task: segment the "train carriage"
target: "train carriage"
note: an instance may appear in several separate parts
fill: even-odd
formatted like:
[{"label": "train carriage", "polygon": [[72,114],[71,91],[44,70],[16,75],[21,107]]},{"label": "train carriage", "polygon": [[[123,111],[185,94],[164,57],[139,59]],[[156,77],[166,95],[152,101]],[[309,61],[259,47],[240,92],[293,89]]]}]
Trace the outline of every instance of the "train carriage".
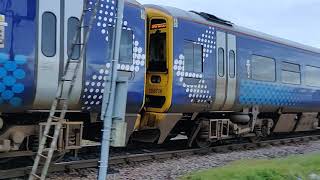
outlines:
[{"label": "train carriage", "polygon": [[[206,13],[190,12],[171,7],[152,5],[147,5],[148,27],[148,43],[146,97],[145,113],[140,127],[140,132],[135,135],[135,139],[143,141],[154,141],[160,143],[179,134],[188,136],[190,146],[194,141],[203,146],[215,141],[237,137],[254,137],[268,136],[272,133],[311,131],[319,129],[319,122],[318,113],[320,109],[319,102],[320,82],[317,78],[320,74],[320,50],[237,26],[227,21]],[[154,138],[145,138],[148,134]]]},{"label": "train carriage", "polygon": [[[63,1],[57,0],[22,0],[18,2],[11,0],[2,0],[0,4],[0,27],[1,31],[0,48],[0,110],[1,114],[0,125],[0,152],[22,151],[21,155],[37,146],[42,121],[46,121],[51,104],[55,97],[59,81],[62,75],[66,61],[69,57],[73,60],[80,60],[81,43],[85,40],[82,39],[71,53],[70,48],[75,34],[80,25],[80,18],[86,1],[88,9],[93,8],[96,1],[72,0]],[[117,5],[117,0],[102,0],[99,5],[96,18],[92,27],[92,31],[89,39],[73,91],[70,98],[67,118],[70,122],[64,130],[70,128],[70,135],[61,135],[60,137],[71,137],[62,141],[75,143],[70,145],[58,143],[58,149],[63,150],[74,148],[78,149],[84,145],[80,133],[83,134],[83,138],[99,142],[101,126],[99,118],[105,85],[105,81],[110,74],[112,37]],[[134,0],[126,0],[125,5],[120,57],[118,69],[120,79],[128,81],[127,93],[121,96],[127,96],[126,119],[127,126],[125,133],[131,134],[144,102],[144,93],[146,49],[145,39],[146,35],[144,7]],[[86,16],[85,23],[89,21],[90,11]]]}]

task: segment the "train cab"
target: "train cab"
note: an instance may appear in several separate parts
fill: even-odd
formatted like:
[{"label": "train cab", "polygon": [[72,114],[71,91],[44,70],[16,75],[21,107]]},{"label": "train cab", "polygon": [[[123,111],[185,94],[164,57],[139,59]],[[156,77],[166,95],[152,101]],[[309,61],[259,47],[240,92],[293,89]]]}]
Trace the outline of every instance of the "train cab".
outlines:
[{"label": "train cab", "polygon": [[[210,67],[214,67],[216,50],[215,43],[215,29],[210,26],[192,21],[193,17],[200,18],[195,14],[170,7],[151,5],[146,6],[148,26],[148,42],[147,65],[146,88],[146,98],[144,118],[142,118],[141,129],[146,129],[150,132],[153,128],[159,133],[158,142],[161,143],[165,140],[174,127],[179,126],[183,119],[190,119],[193,113],[208,110],[212,105],[212,99],[214,95],[215,69]],[[188,125],[182,125],[181,126],[188,127]]]},{"label": "train cab", "polygon": [[[172,16],[160,10],[146,6],[147,22],[147,46],[148,50],[147,57],[145,99],[145,107],[139,127],[133,135],[133,139],[135,140],[147,142],[154,142],[158,140],[163,142],[170,131],[172,126],[181,118],[181,114],[172,114],[167,113],[172,108],[172,101],[174,80],[173,59],[173,55],[174,51],[173,46],[173,29],[174,21]],[[165,133],[161,133],[162,130],[160,126],[164,128],[169,127]],[[174,121],[166,121],[167,117]],[[173,125],[168,125],[167,123],[171,124]],[[162,137],[161,134],[165,134]]]},{"label": "train cab", "polygon": [[172,63],[173,55],[172,32],[173,28],[172,26],[173,22],[172,17],[158,11],[147,10],[148,20],[148,44],[147,67],[146,106],[149,110],[157,112],[164,112],[168,111],[171,105],[172,93],[173,74]]}]

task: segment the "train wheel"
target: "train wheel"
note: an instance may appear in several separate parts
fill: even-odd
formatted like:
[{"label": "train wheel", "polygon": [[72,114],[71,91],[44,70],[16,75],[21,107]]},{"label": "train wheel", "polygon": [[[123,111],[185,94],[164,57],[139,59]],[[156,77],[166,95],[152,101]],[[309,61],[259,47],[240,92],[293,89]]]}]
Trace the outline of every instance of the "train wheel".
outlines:
[{"label": "train wheel", "polygon": [[197,147],[202,148],[207,148],[211,146],[212,142],[210,140],[201,138],[196,138],[195,143]]},{"label": "train wheel", "polygon": [[199,120],[201,124],[200,125],[200,129],[196,137],[195,141],[195,145],[198,147],[203,148],[207,148],[211,146],[212,145],[212,141],[209,138],[209,128],[210,124],[208,119],[204,118],[202,118]]}]

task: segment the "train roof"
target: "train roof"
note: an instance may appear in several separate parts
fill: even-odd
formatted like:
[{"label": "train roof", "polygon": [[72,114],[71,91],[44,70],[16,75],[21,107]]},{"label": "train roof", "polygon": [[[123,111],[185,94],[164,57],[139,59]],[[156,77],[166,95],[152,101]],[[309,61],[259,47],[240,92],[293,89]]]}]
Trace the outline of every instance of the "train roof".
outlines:
[{"label": "train roof", "polygon": [[142,3],[141,5],[138,1],[134,0],[125,0],[125,2],[138,6],[141,6],[142,8]]},{"label": "train roof", "polygon": [[[177,8],[168,6],[156,5],[152,5],[148,4],[144,6],[150,8],[158,9],[169,14],[174,17],[178,18],[182,18],[188,20],[200,23],[206,24],[236,32],[245,34],[264,39],[270,41],[290,46],[300,49],[320,54],[320,49],[310,46],[299,43],[285,39],[274,36],[264,33],[253,30],[243,27],[234,24],[230,22],[216,17],[212,15],[203,13],[199,13],[192,11],[187,11]],[[207,20],[210,19],[212,20]]]}]

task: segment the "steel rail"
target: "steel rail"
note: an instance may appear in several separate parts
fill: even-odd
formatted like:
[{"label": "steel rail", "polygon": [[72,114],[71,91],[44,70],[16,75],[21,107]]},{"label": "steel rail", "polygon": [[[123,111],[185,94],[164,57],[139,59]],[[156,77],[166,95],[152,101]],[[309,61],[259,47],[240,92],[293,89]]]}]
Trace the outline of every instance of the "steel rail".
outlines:
[{"label": "steel rail", "polygon": [[[198,154],[206,154],[214,152],[217,153],[225,153],[236,150],[247,150],[257,148],[262,148],[268,146],[272,146],[287,145],[295,143],[303,142],[316,141],[320,140],[320,135],[309,135],[307,136],[303,136],[295,137],[280,139],[268,140],[259,142],[251,143],[244,143],[224,145],[206,148],[201,148],[181,150],[160,152],[127,155],[123,156],[111,157],[109,161],[109,165],[123,165],[132,163],[136,163],[148,161],[158,160],[162,160],[174,158],[180,158]],[[50,166],[49,173],[69,171],[75,169],[98,168],[99,164],[99,159],[92,159],[88,160],[85,160],[55,163]],[[13,178],[24,177],[28,175],[32,167],[24,167],[20,168],[5,170],[0,170],[0,179],[8,179]]]}]

